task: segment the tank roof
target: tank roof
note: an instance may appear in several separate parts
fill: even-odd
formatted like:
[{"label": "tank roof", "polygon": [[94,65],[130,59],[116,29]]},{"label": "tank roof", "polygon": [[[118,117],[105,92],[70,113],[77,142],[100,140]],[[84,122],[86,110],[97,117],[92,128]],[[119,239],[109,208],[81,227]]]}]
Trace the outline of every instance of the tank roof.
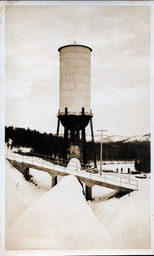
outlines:
[{"label": "tank roof", "polygon": [[84,45],[76,44],[72,44],[68,45],[65,45],[59,48],[58,49],[59,53],[61,49],[67,47],[74,46],[78,46],[88,48],[92,53],[92,49],[89,47]]}]

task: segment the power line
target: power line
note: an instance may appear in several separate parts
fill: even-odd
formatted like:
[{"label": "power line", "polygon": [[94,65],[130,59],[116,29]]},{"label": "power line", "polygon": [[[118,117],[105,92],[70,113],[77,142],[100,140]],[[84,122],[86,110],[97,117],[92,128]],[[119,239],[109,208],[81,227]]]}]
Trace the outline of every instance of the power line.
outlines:
[{"label": "power line", "polygon": [[[6,29],[7,31],[26,43],[30,45],[38,51],[39,51],[40,54],[40,50],[41,52],[40,48],[39,48],[35,46],[30,42],[27,40],[26,40],[20,36],[7,29]],[[78,92],[80,91],[75,91],[72,89],[67,88],[62,86],[60,86],[64,91],[68,91],[72,93],[70,94],[75,94],[76,96],[76,94],[82,97],[82,98],[89,99],[89,97],[88,97],[82,93]],[[87,76],[91,75],[80,68],[64,60],[61,60],[61,62],[63,62],[69,65],[70,66],[74,67],[74,68],[79,70],[80,71],[84,74],[89,75]],[[27,75],[28,73],[26,70],[20,68],[7,64],[8,67],[12,68],[21,72],[25,72]],[[37,76],[35,76],[31,73],[29,73],[29,74],[35,78],[47,83],[48,84],[50,84],[50,82],[44,79],[40,78]],[[58,57],[54,55],[50,52],[51,55],[55,58],[56,58]],[[26,24],[16,19],[19,23],[20,22],[25,25]],[[33,31],[31,28],[29,29]]]},{"label": "power line", "polygon": [[[33,27],[27,25],[27,24],[22,21],[15,18],[13,19],[17,21],[17,22],[22,24],[28,28],[28,30],[34,31],[35,30],[31,28]],[[7,31],[13,34],[23,40],[30,44],[31,46],[38,49],[40,53],[40,49],[36,47],[35,47],[31,44],[32,43],[20,37],[11,31],[10,32],[7,28]],[[56,56],[51,53],[51,52],[46,49],[46,51],[50,52],[50,54],[56,58],[58,58]],[[61,60],[69,64],[70,66],[71,64],[63,60]],[[82,58],[82,59],[88,60],[84,58],[83,57],[83,55]],[[87,72],[84,73],[89,74]]]},{"label": "power line", "polygon": [[[39,78],[41,77],[36,76],[35,77],[32,73],[28,72],[25,70],[21,68],[13,66],[9,64],[6,64],[6,66],[8,66],[10,68],[17,70],[17,71],[27,73],[25,74],[30,75],[34,77],[34,78],[39,80],[40,81],[46,82],[47,84],[51,84],[50,81]],[[78,95],[82,97],[83,98],[88,99],[90,98],[85,96],[87,95],[83,95],[85,94],[78,92],[80,91],[75,91],[72,89],[67,88],[63,86],[60,86],[60,89],[61,87],[64,91],[68,91],[74,94],[75,95],[77,94]],[[37,89],[31,86],[33,88],[36,90]],[[42,92],[44,93],[43,90]],[[49,98],[51,98],[50,96]],[[40,89],[39,90],[40,92]]]},{"label": "power line", "polygon": [[[31,47],[35,48],[40,54],[40,51],[43,51],[41,50],[39,50],[41,49],[33,45],[32,44],[32,43],[24,39],[11,31],[10,31],[7,29],[6,28],[7,31],[15,36],[20,39],[24,41],[30,45],[31,45]],[[84,74],[89,75],[89,73],[84,70],[83,70],[80,68],[74,65],[69,63],[68,61],[64,60],[61,59],[60,61],[65,63],[69,65],[70,66],[71,66],[77,69],[83,73]],[[57,59],[57,56],[56,56],[50,52],[51,56],[52,56]],[[86,60],[86,61],[88,60],[82,57],[82,59]],[[47,52],[49,52],[48,49]]]},{"label": "power line", "polygon": [[[6,64],[6,66],[20,72],[26,73],[27,75],[32,76],[36,79],[39,79],[37,80],[45,82],[49,84],[50,84],[48,80],[47,82],[46,80],[40,78],[40,77],[32,75],[32,73],[30,73],[25,70],[21,68],[16,67],[9,64]],[[38,90],[33,86],[30,87],[33,88],[34,90]],[[45,92],[39,89],[39,91],[42,91],[42,93],[46,93]],[[26,89],[20,88],[20,90],[24,90]],[[49,95],[48,98],[51,98]]]},{"label": "power line", "polygon": [[[87,96],[82,93],[78,92],[74,92],[73,89],[66,88],[62,86],[60,87],[63,89],[69,91],[74,94],[76,95],[77,94],[80,96],[82,96],[82,98],[89,99],[89,97],[85,97]],[[84,71],[77,67],[63,60],[61,60],[61,61],[66,63],[71,66],[76,68],[81,71],[85,73]],[[5,64],[10,67],[19,70],[17,71],[21,71],[21,68],[20,68],[13,66],[12,66],[8,64]],[[12,32],[10,32],[8,29],[8,31],[18,37],[28,43],[31,44],[31,43],[26,40],[25,40],[22,38],[18,36]],[[41,81],[43,81],[49,84],[50,82],[46,80],[41,78]],[[34,76],[31,72],[30,74],[35,78],[38,78],[38,76]],[[27,72],[23,69],[22,68],[23,72],[24,72],[28,74],[28,72]],[[38,48],[37,49],[40,53],[40,49]],[[56,59],[56,55],[55,57],[52,53],[52,57],[53,55]],[[36,48],[35,46],[34,48]],[[40,78],[39,79],[40,81]]]}]

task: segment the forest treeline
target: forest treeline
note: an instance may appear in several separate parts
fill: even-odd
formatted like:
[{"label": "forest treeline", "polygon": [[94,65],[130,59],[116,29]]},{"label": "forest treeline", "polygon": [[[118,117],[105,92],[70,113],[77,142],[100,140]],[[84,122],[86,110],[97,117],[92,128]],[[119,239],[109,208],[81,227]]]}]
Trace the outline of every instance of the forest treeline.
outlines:
[{"label": "forest treeline", "polygon": [[[5,142],[9,144],[9,139],[11,139],[12,143],[11,147],[30,147],[33,153],[36,153],[51,156],[53,157],[56,154],[59,158],[63,158],[63,138],[59,137],[57,141],[56,136],[51,133],[50,134],[44,133],[40,133],[39,131],[22,128],[15,128],[12,126],[8,127],[5,127]],[[135,160],[135,165],[137,170],[141,171],[150,172],[150,141],[138,142],[139,141],[131,142],[124,142],[113,142],[103,143],[103,155],[102,153],[103,160],[110,160],[108,161],[119,160],[128,161]],[[87,160],[93,160],[93,153],[95,147],[96,155],[96,160],[99,161],[100,157],[100,143],[98,142],[93,144],[92,142],[86,142],[87,154]]]}]

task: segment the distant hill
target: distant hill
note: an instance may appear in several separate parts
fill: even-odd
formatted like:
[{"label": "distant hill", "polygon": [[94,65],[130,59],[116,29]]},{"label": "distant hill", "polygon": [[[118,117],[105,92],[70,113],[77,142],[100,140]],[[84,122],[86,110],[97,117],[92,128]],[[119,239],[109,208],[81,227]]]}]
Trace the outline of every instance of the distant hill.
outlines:
[{"label": "distant hill", "polygon": [[[137,141],[139,142],[150,141],[151,135],[149,134],[151,133],[140,136],[136,136],[138,135],[130,137],[126,136],[114,135],[108,136],[104,135],[103,137],[103,141],[104,143],[115,142],[125,142],[123,143],[129,142],[133,142]],[[100,142],[101,140],[101,135],[95,135],[95,139],[94,137],[95,142]],[[91,140],[91,136],[90,135],[86,135],[87,141],[90,141]]]},{"label": "distant hill", "polygon": [[138,136],[134,136],[129,138],[124,141],[125,142],[132,142],[136,141],[141,142],[146,141],[150,141],[151,135],[149,134],[144,134],[146,135]]}]

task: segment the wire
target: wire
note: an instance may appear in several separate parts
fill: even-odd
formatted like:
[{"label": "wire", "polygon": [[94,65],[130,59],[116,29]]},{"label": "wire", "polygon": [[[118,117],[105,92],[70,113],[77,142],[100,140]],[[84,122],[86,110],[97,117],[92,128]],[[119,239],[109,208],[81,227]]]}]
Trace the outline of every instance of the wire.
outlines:
[{"label": "wire", "polygon": [[[80,93],[79,91],[75,91],[72,89],[71,89],[64,87],[62,85],[59,87],[65,91],[68,91],[72,93],[70,94],[79,95],[81,97],[89,100],[89,96],[88,98],[87,96],[82,93],[84,92]],[[18,35],[7,29],[6,29],[8,32],[12,34],[16,37],[31,45],[34,48],[40,53],[40,49],[37,47],[33,45],[27,40],[26,40]],[[76,66],[71,64],[65,60],[61,60],[61,62],[63,62],[69,65],[70,66],[74,67],[74,68],[79,70],[84,74],[89,75],[87,76],[91,75],[88,73]],[[26,70],[20,68],[7,64],[8,67],[12,68],[21,72],[25,72],[27,75],[28,73]],[[38,79],[48,84],[50,84],[50,81],[48,81],[44,79],[40,78],[37,76],[35,76],[31,73],[29,73],[29,74],[35,78],[36,79]],[[16,19],[19,23],[20,22],[25,25],[26,24]],[[53,58],[57,58],[58,57],[54,55],[50,53],[53,56],[55,57]],[[31,28],[29,29],[33,31]],[[34,86],[33,88],[35,89]],[[42,92],[44,93],[43,90]]]},{"label": "wire", "polygon": [[[31,47],[35,48],[40,54],[40,51],[43,51],[41,50],[37,47],[33,45],[32,44],[32,43],[24,39],[11,31],[10,31],[7,29],[6,28],[7,31],[15,36],[20,39],[31,45]],[[77,69],[83,73],[84,74],[88,75],[89,77],[90,73],[89,73],[84,70],[83,70],[80,68],[76,66],[71,64],[65,60],[63,60],[61,59],[60,61],[65,63],[68,64],[68,65],[73,67]],[[56,56],[49,51],[47,50],[53,57],[57,59],[57,56]],[[88,59],[86,59],[82,57],[82,59],[86,60]]]},{"label": "wire", "polygon": [[[28,72],[25,70],[21,68],[16,67],[9,64],[6,64],[6,66],[20,72],[23,72],[30,76],[33,76],[34,78],[40,80],[38,81],[42,81],[45,82],[49,84],[49,81],[47,81],[43,79],[42,79],[39,77],[32,75],[32,73]],[[32,89],[37,90],[36,87],[31,86],[31,88],[34,88]],[[46,93],[45,92],[39,89],[39,91],[42,91],[42,93]],[[26,90],[24,89],[20,88],[22,89],[20,90]],[[47,97],[52,98],[50,96]]]},{"label": "wire", "polygon": [[[47,80],[42,79],[37,76],[32,75],[32,73],[30,73],[23,69],[18,67],[13,66],[9,64],[6,64],[7,67],[17,70],[17,71],[27,73],[25,74],[30,75],[34,77],[34,78],[39,80],[40,81],[46,82],[48,84],[52,84]],[[60,89],[61,87],[64,91],[68,91],[75,95],[77,94],[78,95],[85,99],[89,99],[90,98],[85,96],[87,95],[83,95],[85,94],[78,92],[80,91],[76,91],[72,89],[67,88],[63,86],[60,86]],[[32,86],[30,87],[34,88],[35,91],[37,89]],[[42,93],[44,93],[43,90]],[[52,97],[47,97],[50,98]],[[39,90],[40,92],[40,89]]]}]

